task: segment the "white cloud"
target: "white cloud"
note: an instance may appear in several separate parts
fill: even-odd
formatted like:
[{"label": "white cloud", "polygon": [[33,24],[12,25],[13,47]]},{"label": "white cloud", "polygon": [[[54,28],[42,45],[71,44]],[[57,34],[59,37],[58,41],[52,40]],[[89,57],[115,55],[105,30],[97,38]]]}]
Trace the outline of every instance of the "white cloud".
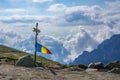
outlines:
[{"label": "white cloud", "polygon": [[[107,7],[112,7],[110,8],[114,9],[112,8],[117,9],[120,7],[119,3],[120,5],[120,1],[118,0],[114,1],[116,2],[107,2],[105,3],[109,6]],[[114,7],[113,8],[113,6],[114,6]]]},{"label": "white cloud", "polygon": [[[43,16],[42,19],[40,15],[37,15],[37,17],[33,15],[30,15],[26,17],[26,15],[20,15],[18,19],[18,17],[14,18],[16,17],[7,16],[7,19],[5,16],[5,19],[1,22],[12,23],[17,22],[24,23],[39,22],[41,23],[42,22],[49,24],[51,26],[64,26],[62,27],[68,26],[66,27],[71,26],[88,25],[96,26],[97,25],[106,25],[112,28],[120,22],[120,9],[119,11],[120,6],[119,5],[120,1],[118,0],[119,1],[111,2],[107,2],[106,5],[108,7],[101,7],[97,5],[87,6],[88,5],[84,6],[75,6],[69,7],[64,4],[60,3],[58,4],[54,4],[50,6],[47,10],[49,11],[58,12],[56,15],[51,15],[48,17]],[[18,8],[9,8],[11,9],[7,9],[3,11],[14,13],[18,12],[22,14],[25,10],[26,9]],[[34,2],[40,2],[49,1],[53,1],[51,0],[34,0]],[[27,0],[28,2],[30,1],[28,0]],[[11,17],[11,22],[10,20]],[[13,1],[15,0],[11,0]],[[39,10],[38,8],[37,10]],[[32,12],[34,12],[33,10]],[[33,5],[32,6],[33,8]]]},{"label": "white cloud", "polygon": [[[49,48],[53,54],[48,56],[47,57],[47,58],[64,63],[67,63],[74,60],[77,57],[84,51],[86,51],[84,50],[90,51],[95,48],[98,44],[98,41],[100,44],[103,40],[108,38],[112,36],[113,34],[120,33],[120,28],[116,29],[112,29],[108,27],[97,27],[93,30],[92,28],[88,29],[87,28],[83,26],[83,27],[76,28],[73,30],[72,28],[72,32],[74,33],[68,32],[68,36],[62,38],[65,38],[61,40],[61,39],[55,36],[41,36],[38,38],[39,42]],[[1,28],[0,37],[0,43],[3,44],[7,45],[14,48],[24,51],[32,53],[34,53],[34,35],[30,35],[26,37],[24,34],[24,33],[19,35],[15,33],[16,32],[9,30],[11,31],[2,30]],[[42,55],[41,53],[37,53],[39,54],[45,57],[46,57],[46,55]],[[70,34],[72,35],[69,35]],[[22,36],[20,36],[21,35],[22,35]],[[23,36],[25,36],[23,37],[22,37]]]},{"label": "white cloud", "polygon": [[[92,6],[80,6],[66,7],[66,5],[62,4],[55,4],[50,6],[48,10],[51,11],[55,11],[61,14],[58,15],[60,16],[55,15],[45,16],[41,16],[37,15],[39,16],[30,15],[26,16],[27,15],[17,16],[12,16],[1,18],[1,22],[12,23],[20,22],[21,23],[31,23],[38,22],[42,24],[46,24],[46,23],[51,26],[64,26],[62,27],[68,26],[66,27],[70,26],[74,26],[73,27],[81,25],[89,26],[93,26],[94,27],[98,25],[102,25],[106,26],[106,25],[112,28],[116,25],[118,25],[120,21],[120,14],[119,5],[118,5],[114,6],[112,5],[116,3],[117,4],[119,3],[117,2],[115,2],[113,3],[107,3],[107,7],[103,8],[99,6],[96,5]],[[112,6],[109,6],[110,5]],[[62,12],[59,12],[60,11]]]},{"label": "white cloud", "polygon": [[120,29],[117,28],[117,25],[114,29],[110,29],[112,28],[105,26],[101,26],[103,27],[98,27],[96,31],[98,33],[96,34],[95,32],[94,37],[94,39],[100,43],[106,39],[110,38],[112,35],[116,34],[120,34],[120,30],[119,32]]},{"label": "white cloud", "polygon": [[13,13],[21,12],[25,12],[25,9],[17,8],[9,8],[11,9],[6,9],[3,11]]},{"label": "white cloud", "polygon": [[33,0],[33,2],[43,3],[46,2],[52,2],[54,0]]},{"label": "white cloud", "polygon": [[[70,55],[70,53],[63,45],[63,41],[62,41],[58,38],[54,36],[55,37],[51,36],[41,36],[39,40],[40,43],[46,46],[50,49],[53,54],[51,55],[51,59],[64,63],[64,61],[63,61],[66,57],[69,53]],[[52,58],[56,57],[55,58],[55,59]],[[40,41],[40,39],[41,39],[41,40]]]},{"label": "white cloud", "polygon": [[79,6],[67,7],[67,9],[65,11],[65,16],[63,17],[65,20],[63,22],[64,25],[66,20],[67,25],[74,25],[72,26],[81,25],[90,25],[94,26],[99,25],[106,25],[112,28],[117,24],[120,22],[120,9],[119,11],[120,6],[117,4],[120,3],[120,1],[116,1],[118,2],[114,2],[110,3],[109,1],[106,5],[108,7],[104,7],[104,8],[97,5],[89,6]]},{"label": "white cloud", "polygon": [[49,23],[55,18],[51,16],[37,16],[31,15],[33,16],[29,15],[22,15],[24,16],[18,15],[13,15],[11,16],[0,16],[1,18],[0,17],[0,22],[6,24],[19,23],[25,23],[23,24],[32,23],[38,22],[41,23]]},{"label": "white cloud", "polygon": [[100,6],[96,5],[92,6],[78,6],[68,7],[66,10],[66,14],[70,14],[76,12],[86,12],[90,13],[93,12],[93,13],[97,10],[101,10]]},{"label": "white cloud", "polygon": [[10,45],[8,46],[12,45],[11,46],[16,43],[20,40],[21,40],[22,36],[19,35],[15,33],[11,30],[7,30],[9,29],[5,30],[1,29],[0,32],[0,43],[4,44],[5,45]]},{"label": "white cloud", "polygon": [[62,11],[63,13],[64,11],[65,10],[67,6],[63,4],[53,4],[55,5],[51,5],[47,10],[47,11],[60,12]]},{"label": "white cloud", "polygon": [[68,7],[65,12],[65,16],[64,16],[66,21],[70,23],[72,23],[78,25],[96,25],[103,24],[103,22],[96,20],[96,16],[99,17],[99,15],[96,15],[102,10],[99,6],[95,5],[96,6],[80,6]]},{"label": "white cloud", "polygon": [[87,48],[90,47],[91,49],[91,50],[95,48],[98,44],[90,35],[91,34],[89,34],[84,30],[82,29],[80,29],[76,31],[80,31],[77,33],[73,35],[75,36],[70,37],[72,38],[66,39],[68,40],[64,42],[64,47],[71,52],[70,56],[69,54],[67,58],[72,61],[78,56],[81,55],[82,52],[89,49]]}]

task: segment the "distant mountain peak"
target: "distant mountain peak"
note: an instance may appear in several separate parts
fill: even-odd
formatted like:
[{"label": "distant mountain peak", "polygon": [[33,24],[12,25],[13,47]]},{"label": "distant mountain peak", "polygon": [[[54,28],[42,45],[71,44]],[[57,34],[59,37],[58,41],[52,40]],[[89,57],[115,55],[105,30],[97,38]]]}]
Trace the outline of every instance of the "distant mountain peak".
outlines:
[{"label": "distant mountain peak", "polygon": [[97,48],[90,52],[85,51],[81,54],[83,55],[78,56],[71,64],[70,62],[71,65],[82,64],[86,64],[87,65],[92,62],[96,62],[100,61],[104,63],[105,64],[111,61],[118,60],[120,60],[120,34],[115,34],[117,35],[113,35],[110,39],[105,40],[100,44],[99,44]]}]

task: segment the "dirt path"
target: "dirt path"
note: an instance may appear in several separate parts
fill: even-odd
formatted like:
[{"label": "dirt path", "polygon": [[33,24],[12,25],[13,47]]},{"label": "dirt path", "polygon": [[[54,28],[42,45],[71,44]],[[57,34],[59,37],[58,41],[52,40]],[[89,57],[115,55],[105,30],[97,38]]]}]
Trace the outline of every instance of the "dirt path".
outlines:
[{"label": "dirt path", "polygon": [[120,74],[116,74],[104,72],[92,71],[75,71],[59,70],[52,70],[40,68],[31,68],[17,67],[10,65],[0,65],[0,80],[120,80]]}]

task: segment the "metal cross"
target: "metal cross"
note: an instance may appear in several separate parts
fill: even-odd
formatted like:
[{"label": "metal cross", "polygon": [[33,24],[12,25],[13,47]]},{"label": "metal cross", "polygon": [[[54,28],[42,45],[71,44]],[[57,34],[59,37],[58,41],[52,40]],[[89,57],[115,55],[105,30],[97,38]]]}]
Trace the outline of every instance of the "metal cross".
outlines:
[{"label": "metal cross", "polygon": [[35,67],[36,65],[36,55],[37,43],[37,37],[39,32],[40,34],[40,30],[38,28],[38,23],[36,23],[36,27],[33,28],[33,32],[35,32],[35,49],[34,62]]},{"label": "metal cross", "polygon": [[36,33],[37,36],[39,32],[40,34],[40,30],[38,28],[38,23],[36,23],[36,28],[33,28],[33,32],[37,32]]}]

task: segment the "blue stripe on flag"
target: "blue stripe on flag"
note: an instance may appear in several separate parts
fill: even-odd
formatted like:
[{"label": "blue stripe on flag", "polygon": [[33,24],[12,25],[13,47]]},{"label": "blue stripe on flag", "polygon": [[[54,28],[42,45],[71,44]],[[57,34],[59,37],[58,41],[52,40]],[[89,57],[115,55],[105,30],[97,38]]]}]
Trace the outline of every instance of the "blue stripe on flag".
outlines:
[{"label": "blue stripe on flag", "polygon": [[43,46],[37,43],[36,45],[37,45],[36,51],[39,52],[41,52],[42,47]]}]

